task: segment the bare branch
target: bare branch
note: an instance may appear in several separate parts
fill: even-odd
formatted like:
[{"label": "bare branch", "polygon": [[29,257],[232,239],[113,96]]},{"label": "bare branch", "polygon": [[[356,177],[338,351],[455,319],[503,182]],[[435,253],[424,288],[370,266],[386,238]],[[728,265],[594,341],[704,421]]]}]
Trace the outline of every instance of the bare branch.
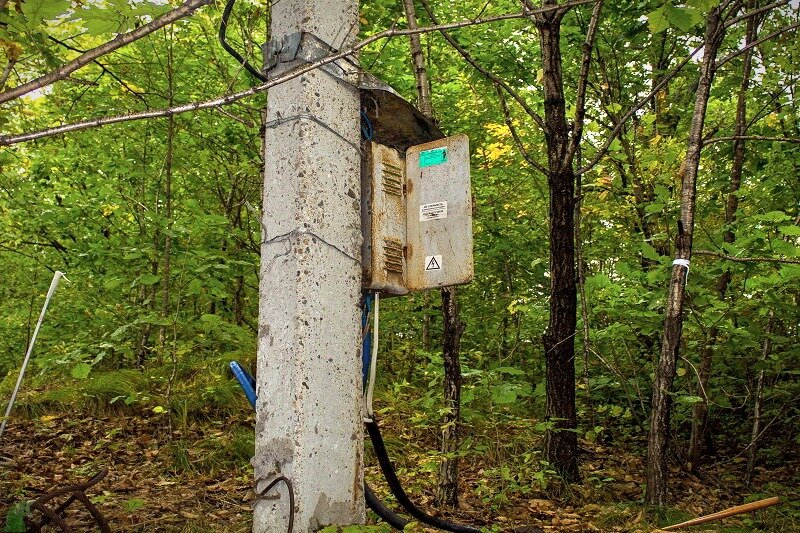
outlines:
[{"label": "bare branch", "polygon": [[725,23],[724,28],[726,29],[740,22],[749,18],[769,11],[777,7],[788,4],[791,0],[778,0],[762,7],[748,12]]},{"label": "bare branch", "polygon": [[699,53],[705,46],[701,45],[696,48],[654,86],[648,94],[641,98],[632,106],[628,110],[620,119],[610,134],[606,135],[606,140],[591,160],[585,165],[576,171],[576,174],[582,174],[590,170],[604,157],[613,141],[617,136],[627,121],[640,109],[645,105],[691,61],[693,57]]},{"label": "bare branch", "polygon": [[795,23],[779,29],[729,54],[717,62],[714,69],[719,69],[721,66],[750,49],[785,32],[790,31],[799,27],[800,23]]},{"label": "bare branch", "polygon": [[0,90],[1,92],[13,68],[15,61],[11,59],[9,59],[3,71],[0,75]]},{"label": "bare branch", "polygon": [[771,258],[769,257],[743,257],[731,256],[718,252],[706,250],[695,250],[692,254],[716,257],[726,260],[736,262],[741,262],[745,263],[750,262],[765,262],[787,264],[800,264],[800,259]]},{"label": "bare branch", "polygon": [[66,78],[75,71],[91,63],[98,58],[135,41],[163,27],[192,14],[197,9],[214,1],[215,0],[187,0],[180,7],[165,14],[129,32],[121,34],[106,43],[90,50],[52,72],[4,92],[0,93],[0,103],[7,102]]},{"label": "bare branch", "polygon": [[[528,17],[531,11],[505,14],[476,20],[465,20],[413,29],[388,29],[377,33],[341,51],[322,58],[314,62],[294,68],[268,81],[239,92],[205,101],[183,104],[164,109],[157,109],[124,115],[111,116],[88,120],[24,134],[8,136],[0,136],[0,146],[6,146],[60,134],[113,124],[131,121],[164,117],[177,114],[221,107],[254,95],[319,68],[325,65],[352,55],[359,50],[379,40],[419,33],[427,33]],[[554,8],[542,8],[541,12],[550,11]]]},{"label": "bare branch", "polygon": [[[102,71],[110,76],[128,91],[140,100],[148,107],[148,103],[142,95],[142,93],[131,88],[124,80],[119,77],[98,60],[93,60],[92,62],[100,67]],[[70,45],[69,44],[54,37],[48,36],[49,39],[70,50],[81,53],[87,52]],[[0,89],[2,88],[2,84],[0,84]]]},{"label": "bare branch", "polygon": [[712,137],[704,141],[704,145],[707,145],[719,142],[724,142],[740,140],[751,141],[765,141],[782,142],[800,144],[800,138],[782,137],[751,135],[732,135],[734,136]]},{"label": "bare branch", "polygon": [[499,84],[495,83],[495,87],[499,98],[504,116],[505,122],[513,139],[514,143],[527,163],[543,174],[547,175],[547,169],[532,157],[526,149],[518,134],[516,128],[513,123],[507,103],[503,94],[503,90]]},{"label": "bare branch", "polygon": [[598,0],[593,9],[586,36],[584,43],[576,97],[576,108],[573,127],[573,132],[568,149],[568,153],[565,159],[571,165],[577,149],[581,141],[583,129],[583,123],[585,116],[585,98],[588,81],[589,70],[591,62],[591,54],[603,4],[603,0]]},{"label": "bare branch", "polygon": [[[504,80],[478,63],[467,50],[463,47],[450,35],[444,31],[440,31],[442,35],[449,44],[461,55],[463,59],[484,76],[504,89],[524,110],[536,123],[543,130],[545,129],[544,122],[540,115],[530,107],[523,97],[518,93]],[[437,25],[437,19],[432,10],[427,0],[421,0],[423,6],[432,22]],[[526,8],[524,13],[526,17],[531,16],[534,12]],[[560,6],[550,6],[547,11],[554,10]],[[537,10],[538,13],[544,10]]]}]

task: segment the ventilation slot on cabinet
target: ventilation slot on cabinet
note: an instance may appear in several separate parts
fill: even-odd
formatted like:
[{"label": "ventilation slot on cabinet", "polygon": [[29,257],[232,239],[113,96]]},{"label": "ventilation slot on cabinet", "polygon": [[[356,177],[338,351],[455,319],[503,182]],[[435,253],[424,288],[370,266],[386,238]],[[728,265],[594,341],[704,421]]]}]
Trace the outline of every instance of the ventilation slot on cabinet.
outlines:
[{"label": "ventilation slot on cabinet", "polygon": [[402,196],[402,180],[403,174],[401,168],[383,159],[382,171],[383,179],[383,188],[386,193],[395,195]]},{"label": "ventilation slot on cabinet", "polygon": [[384,241],[384,258],[385,256],[384,268],[388,271],[400,274],[403,274],[403,247],[402,242],[398,239],[385,238]]}]

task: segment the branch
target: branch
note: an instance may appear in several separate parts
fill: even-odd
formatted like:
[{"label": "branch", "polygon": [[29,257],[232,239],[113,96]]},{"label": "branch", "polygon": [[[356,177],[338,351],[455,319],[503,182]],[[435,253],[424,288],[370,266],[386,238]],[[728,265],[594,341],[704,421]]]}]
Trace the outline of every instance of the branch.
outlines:
[{"label": "branch", "polygon": [[620,119],[610,134],[606,135],[606,140],[592,159],[585,165],[576,171],[576,174],[583,174],[590,170],[604,157],[613,141],[617,136],[626,122],[630,118],[642,107],[648,102],[670,81],[704,48],[704,44],[697,47],[651,89],[651,91],[632,106],[628,110]]},{"label": "branch", "polygon": [[571,167],[573,159],[580,144],[583,130],[583,121],[585,117],[585,98],[591,61],[591,54],[603,4],[603,0],[598,0],[593,9],[583,48],[576,98],[576,108],[573,127],[573,134],[569,144],[567,156],[565,159]]},{"label": "branch", "polygon": [[[254,95],[319,68],[325,65],[354,54],[361,49],[377,41],[398,36],[405,36],[417,33],[427,33],[528,17],[531,12],[505,14],[476,20],[464,20],[455,22],[412,29],[387,29],[373,35],[344,50],[322,58],[314,62],[294,68],[266,82],[236,93],[201,102],[188,103],[163,109],[156,109],[129,114],[98,118],[18,135],[0,136],[0,146],[6,146],[60,134],[113,124],[131,121],[164,117],[189,112],[221,107]],[[536,11],[550,11],[554,8],[544,8]]]},{"label": "branch", "polygon": [[739,257],[726,255],[722,253],[706,250],[694,250],[693,254],[698,255],[711,256],[735,262],[765,262],[787,264],[800,264],[800,259],[791,259],[762,257]]},{"label": "branch", "polygon": [[744,47],[729,54],[717,62],[714,68],[718,70],[721,66],[750,49],[760,44],[781,34],[796,28],[800,25],[800,23],[795,23],[779,29],[751,43]]},{"label": "branch", "polygon": [[9,59],[3,71],[0,75],[0,92],[3,88],[10,75],[14,65],[16,61]]},{"label": "branch", "polygon": [[159,29],[191,14],[199,8],[212,2],[215,0],[186,0],[180,7],[165,14],[144,25],[126,33],[121,34],[110,41],[90,50],[52,72],[4,92],[0,93],[0,103],[8,102],[36,90],[47,86],[57,81],[67,78],[70,74],[92,62],[98,58],[139,39]]},{"label": "branch", "polygon": [[[131,88],[126,82],[111,71],[102,63],[98,60],[93,60],[92,62],[100,67],[102,71],[110,76],[132,94],[143,102],[148,107],[148,103],[142,95],[142,93]],[[54,42],[70,50],[80,53],[86,53],[86,51],[72,46],[67,43],[49,35],[47,37]]]},{"label": "branch", "polygon": [[514,142],[526,162],[534,168],[543,174],[547,175],[547,169],[539,163],[529,154],[519,136],[516,128],[513,123],[505,98],[503,95],[503,90],[497,82],[495,86],[501,105],[505,121]]},{"label": "branch", "polygon": [[[536,123],[543,131],[545,128],[544,121],[512,87],[507,82],[478,63],[454,38],[444,31],[440,31],[445,40],[474,68],[487,78],[504,89],[524,110]],[[579,0],[579,1],[566,4],[559,6],[549,6],[545,8],[534,10],[525,8],[524,15],[529,17],[535,14],[550,11],[556,11],[563,8],[567,8],[591,2],[595,0]],[[427,0],[421,0],[423,6],[432,22],[437,25],[437,20]]]},{"label": "branch", "polygon": [[704,141],[704,145],[707,145],[719,142],[724,142],[740,140],[751,141],[767,141],[780,142],[793,143],[797,144],[800,143],[800,138],[782,137],[777,137],[753,135],[732,135],[734,136],[712,137]]},{"label": "branch", "polygon": [[752,17],[769,11],[775,8],[789,3],[791,0],[778,0],[760,8],[754,10],[746,13],[729,21],[724,24],[724,30],[742,21]]}]

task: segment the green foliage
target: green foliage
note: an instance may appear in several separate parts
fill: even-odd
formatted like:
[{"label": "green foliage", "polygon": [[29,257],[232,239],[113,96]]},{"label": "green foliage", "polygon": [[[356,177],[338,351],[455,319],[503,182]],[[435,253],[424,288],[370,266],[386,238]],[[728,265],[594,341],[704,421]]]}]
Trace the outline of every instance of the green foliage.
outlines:
[{"label": "green foliage", "polygon": [[26,517],[30,514],[30,504],[26,501],[21,501],[12,506],[8,511],[6,515],[5,525],[3,531],[7,533],[25,533],[26,527],[24,522]]},{"label": "green foliage", "polygon": [[[258,127],[261,96],[225,110],[176,116],[171,188],[165,183],[167,120],[112,126],[0,150],[0,376],[0,392],[10,393],[54,269],[65,270],[73,283],[60,285],[41,331],[25,387],[42,392],[21,395],[17,410],[33,417],[76,409],[158,412],[186,433],[196,421],[213,422],[242,414],[244,399],[225,365],[234,358],[253,368],[258,315],[261,161]],[[550,290],[547,179],[524,159],[547,164],[547,142],[534,120],[506,95],[510,115],[504,116],[495,87],[436,33],[422,34],[439,123],[444,132],[470,135],[474,203],[475,281],[458,292],[465,332],[461,342],[463,445],[456,455],[487,461],[476,485],[485,504],[499,508],[534,491],[550,491],[558,481],[535,450],[554,422],[545,420],[544,361],[541,339],[547,325]],[[581,240],[586,314],[580,313],[575,338],[578,390],[579,435],[590,443],[639,447],[645,433],[681,200],[679,193],[698,66],[693,60],[623,126],[599,164],[581,176]],[[759,465],[777,466],[798,442],[800,343],[798,337],[800,265],[740,261],[695,253],[689,275],[680,366],[674,388],[674,438],[680,450],[688,438],[694,406],[707,401],[719,457],[733,457],[748,445],[753,393],[759,372],[765,372],[764,420],[774,420],[759,443]],[[109,72],[92,63],[52,89],[4,105],[0,120],[5,135],[65,122],[162,107],[171,102],[191,102],[247,87],[251,83],[219,49],[214,36],[219,12],[208,10],[101,59]],[[748,140],[736,219],[726,223],[723,206],[730,197],[731,142],[709,143],[703,148],[693,247],[736,258],[759,257],[796,260],[800,257],[798,145]],[[580,166],[593,156],[626,111],[692,49],[714,0],[666,1],[606,2],[593,52]],[[442,457],[414,442],[438,436],[443,412],[440,300],[434,293],[385,300],[382,304],[378,406],[382,414],[402,417],[412,438],[401,439],[421,487]],[[54,69],[76,55],[47,36],[86,50],[163,12],[169,3],[116,1],[84,2],[25,0],[19,13],[7,7],[1,14],[0,60],[13,61],[8,88]],[[529,19],[463,28],[451,33],[479,65],[503,79],[538,115],[544,111],[539,44]],[[750,135],[796,137],[799,123],[794,88],[799,60],[797,40],[775,39],[760,44],[754,83],[746,94]],[[250,460],[252,434],[220,432],[198,450],[179,439],[170,445],[175,470],[211,472]],[[416,92],[406,38],[366,46],[358,60],[412,101]],[[742,70],[739,57],[719,70],[707,112],[707,131],[721,137],[732,133]],[[567,106],[573,106],[589,7],[584,6],[564,14],[562,49]],[[518,9],[518,3],[430,2],[442,21],[491,16]],[[244,51],[263,40],[263,2],[238,2],[235,39]],[[405,23],[400,2],[362,2],[362,36]],[[634,522],[640,508],[626,505],[603,516],[609,526]],[[715,329],[708,389],[698,392],[697,373]],[[730,54],[741,47],[743,23],[730,28],[723,49]],[[791,17],[782,11],[764,19],[763,34],[786,25]],[[772,310],[771,354],[760,358]],[[429,344],[422,345],[422,325],[426,316],[431,324]],[[717,281],[727,272],[732,280],[722,295]],[[679,516],[647,516],[662,525]],[[598,473],[592,482],[603,488],[606,477]]]}]

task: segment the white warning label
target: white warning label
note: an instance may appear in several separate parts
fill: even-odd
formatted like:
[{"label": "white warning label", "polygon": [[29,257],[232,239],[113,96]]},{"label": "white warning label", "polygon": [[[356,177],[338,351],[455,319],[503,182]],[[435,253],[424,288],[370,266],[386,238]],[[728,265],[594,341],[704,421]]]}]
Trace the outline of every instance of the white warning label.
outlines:
[{"label": "white warning label", "polygon": [[447,218],[447,204],[446,200],[441,202],[429,203],[420,205],[419,212],[419,219],[421,222]]},{"label": "white warning label", "polygon": [[432,256],[425,256],[425,272],[434,271],[438,271],[442,270],[442,255],[436,255]]}]

